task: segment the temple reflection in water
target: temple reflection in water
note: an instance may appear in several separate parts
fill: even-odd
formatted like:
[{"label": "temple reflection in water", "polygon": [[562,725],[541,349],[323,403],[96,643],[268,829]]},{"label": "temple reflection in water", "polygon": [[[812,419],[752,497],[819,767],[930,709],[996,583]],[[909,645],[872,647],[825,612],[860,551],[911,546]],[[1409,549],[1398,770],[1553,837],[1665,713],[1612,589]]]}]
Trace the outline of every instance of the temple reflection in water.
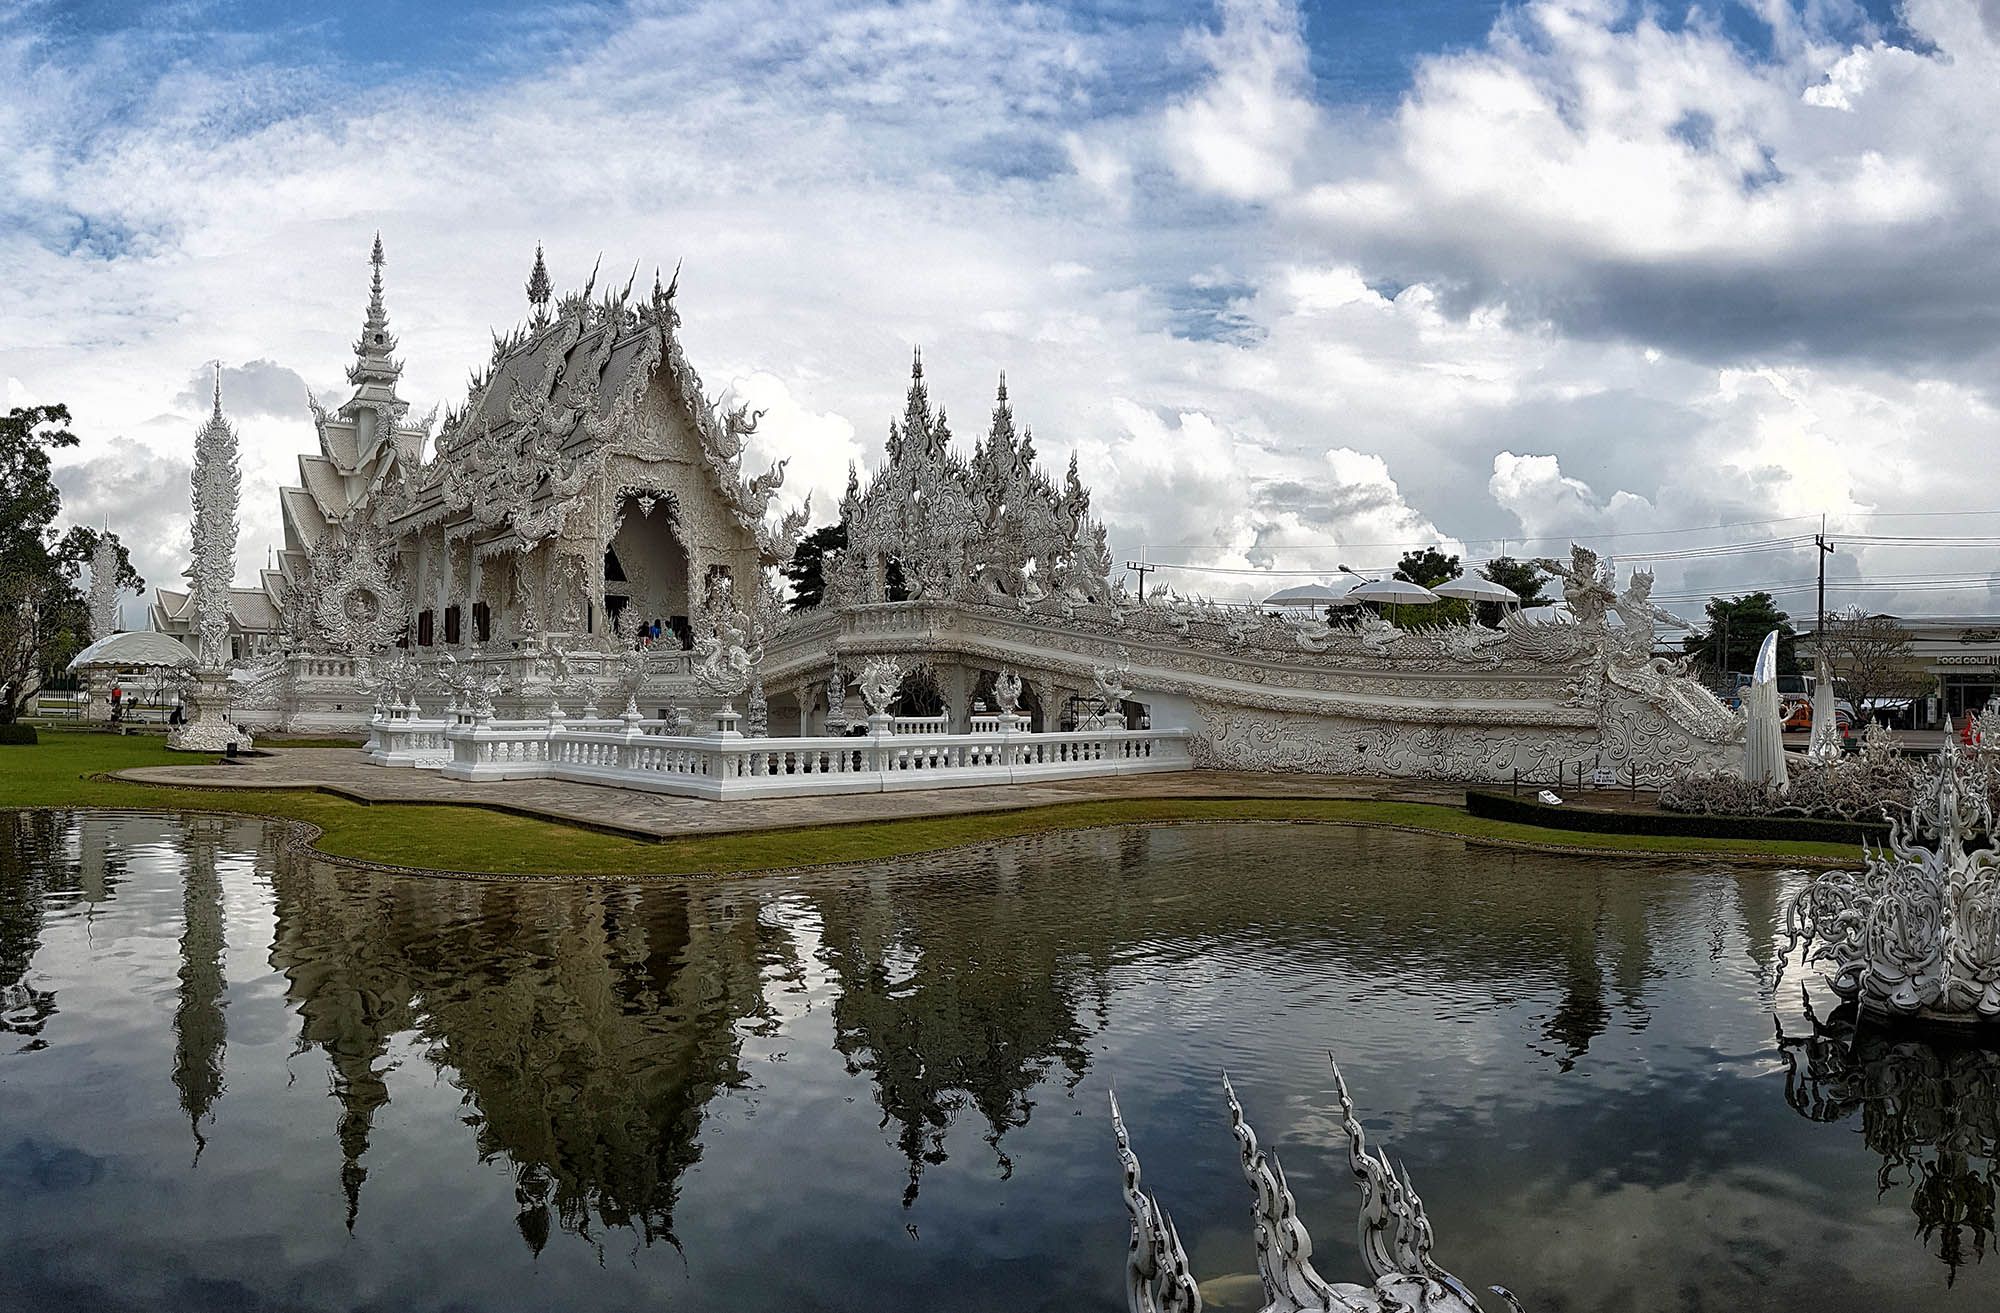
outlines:
[{"label": "temple reflection in water", "polygon": [[[1052,836],[893,867],[720,881],[518,883],[400,878],[337,868],[295,854],[275,827],[236,817],[0,816],[0,1062],[131,1064],[142,1089],[105,1116],[160,1097],[178,1113],[156,1189],[231,1188],[228,1173],[283,1168],[264,1183],[301,1237],[321,1226],[360,1245],[401,1239],[426,1210],[448,1213],[429,1239],[561,1267],[669,1242],[664,1271],[715,1297],[765,1289],[773,1262],[814,1270],[886,1266],[918,1294],[950,1290],[966,1262],[1036,1257],[1016,1280],[1072,1293],[1099,1256],[1114,1291],[1122,1223],[1098,1106],[1109,1083],[1168,1148],[1159,1170],[1233,1157],[1204,1101],[1224,1065],[1289,1129],[1287,1165],[1304,1179],[1335,1134],[1311,1085],[1335,1045],[1386,1094],[1373,1115],[1405,1154],[1436,1147],[1494,1165],[1461,1182],[1433,1161],[1418,1173],[1468,1266],[1519,1287],[1545,1221],[1583,1235],[1622,1188],[1722,1191],[1703,1216],[1759,1218],[1770,1176],[1739,1199],[1722,1166],[1762,1153],[1789,1164],[1782,1126],[1809,1134],[1774,1086],[1767,986],[1783,878],[1767,872],[1674,875],[1486,851],[1471,883],[1452,841],[1336,829],[1326,854],[1302,853],[1293,827],[1123,829]],[[1856,1041],[1824,1028],[1786,1042],[1792,1106],[1819,1121],[1857,1121],[1874,1156],[1861,1180],[1909,1191],[1925,1247],[1956,1265],[1983,1254],[1993,1227],[1994,1057]],[[119,1178],[87,1132],[49,1130],[0,1146],[0,1198],[21,1175],[101,1188]],[[1845,1250],[1877,1202],[1838,1157],[1798,1178],[1818,1214],[1846,1216]],[[1737,1024],[1745,1094],[1717,1121],[1715,1034]],[[1176,1192],[1217,1203],[1214,1231],[1187,1217],[1191,1244],[1240,1235],[1240,1201],[1225,1186]],[[1900,1230],[1853,1262],[1932,1261]],[[138,977],[134,1019],[107,1010],[127,974]],[[749,1244],[752,1268],[725,1279],[730,1250]],[[1739,1253],[1741,1236],[1677,1241]],[[1075,1228],[1103,1223],[1110,1241],[1081,1245]],[[58,1068],[0,1066],[0,1081]],[[61,1105],[28,1101],[27,1127]]]}]

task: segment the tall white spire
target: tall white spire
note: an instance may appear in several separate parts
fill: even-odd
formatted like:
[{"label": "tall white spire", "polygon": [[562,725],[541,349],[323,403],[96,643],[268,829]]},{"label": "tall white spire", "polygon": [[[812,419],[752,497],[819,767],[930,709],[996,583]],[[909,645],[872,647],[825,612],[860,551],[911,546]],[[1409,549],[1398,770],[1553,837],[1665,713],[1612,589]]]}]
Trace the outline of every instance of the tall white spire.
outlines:
[{"label": "tall white spire", "polygon": [[192,477],[193,529],[193,562],[189,571],[200,638],[199,663],[205,667],[221,666],[228,658],[229,610],[239,524],[240,475],[237,434],[222,414],[220,391],[220,366],[217,362],[213,414],[196,434]]},{"label": "tall white spire", "polygon": [[356,361],[348,370],[349,382],[358,385],[377,383],[392,391],[402,366],[391,357],[398,344],[395,335],[389,331],[385,304],[383,271],[385,260],[380,231],[375,236],[370,259],[372,267],[370,297],[362,331],[354,346]]}]

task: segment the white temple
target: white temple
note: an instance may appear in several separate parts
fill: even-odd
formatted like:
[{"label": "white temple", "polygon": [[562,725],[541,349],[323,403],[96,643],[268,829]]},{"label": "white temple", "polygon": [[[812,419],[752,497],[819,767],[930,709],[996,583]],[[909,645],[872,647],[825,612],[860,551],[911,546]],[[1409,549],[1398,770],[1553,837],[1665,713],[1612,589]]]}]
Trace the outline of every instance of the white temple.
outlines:
[{"label": "white temple", "polygon": [[[854,469],[839,509],[848,545],[827,555],[823,601],[788,613],[777,587],[808,517],[776,506],[783,466],[746,478],[741,457],[757,416],[713,403],[681,348],[675,285],[582,291],[557,298],[539,249],[527,285],[529,321],[494,339],[491,357],[441,423],[410,421],[385,303],[383,246],[376,239],[367,311],[348,374],[354,392],[336,408],[311,400],[319,448],[300,457],[298,484],[280,491],[286,542],[260,588],[231,594],[237,646],[275,611],[276,651],[244,650],[233,715],[252,726],[358,732],[393,699],[413,724],[442,715],[447,703],[508,722],[596,712],[613,691],[635,721],[810,739],[859,730],[845,695],[857,671],[897,669],[895,732],[968,734],[1003,722],[1026,732],[1181,731],[1195,762],[1213,766],[1488,780],[1589,772],[1648,783],[1741,760],[1744,723],[1678,668],[1651,656],[1657,611],[1644,574],[1621,591],[1589,551],[1543,564],[1562,578],[1573,621],[1400,627],[1368,612],[1349,622],[1123,591],[1076,461],[1057,479],[1038,466],[1033,436],[1018,428],[1004,377],[986,429],[962,452],[915,361],[906,402],[872,478]],[[164,595],[155,610],[185,627],[188,602]],[[499,757],[544,751],[523,739]]]}]

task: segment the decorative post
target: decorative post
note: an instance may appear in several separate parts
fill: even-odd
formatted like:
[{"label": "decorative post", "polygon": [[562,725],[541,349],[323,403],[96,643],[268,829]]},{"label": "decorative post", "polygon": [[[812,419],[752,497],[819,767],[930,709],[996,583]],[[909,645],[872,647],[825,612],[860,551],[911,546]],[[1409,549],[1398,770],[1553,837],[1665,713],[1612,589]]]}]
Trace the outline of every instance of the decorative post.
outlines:
[{"label": "decorative post", "polygon": [[223,416],[220,398],[220,368],[217,364],[212,415],[197,432],[191,483],[193,510],[193,559],[189,571],[199,637],[194,682],[185,700],[193,704],[183,722],[168,734],[169,749],[210,752],[251,746],[249,738],[228,721],[228,652],[230,588],[233,581],[241,481],[236,431]]}]

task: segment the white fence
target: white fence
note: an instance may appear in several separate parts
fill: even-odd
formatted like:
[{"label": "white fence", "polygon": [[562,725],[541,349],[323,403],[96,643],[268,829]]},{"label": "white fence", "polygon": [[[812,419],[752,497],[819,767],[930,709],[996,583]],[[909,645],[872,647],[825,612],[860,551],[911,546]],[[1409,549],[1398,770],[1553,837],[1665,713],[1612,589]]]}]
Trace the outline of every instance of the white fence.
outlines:
[{"label": "white fence", "polygon": [[747,738],[717,734],[687,735],[670,722],[637,718],[467,722],[384,718],[374,721],[367,751],[377,764],[439,769],[445,777],[464,780],[561,779],[709,799],[779,797],[957,787],[1192,769],[1187,731],[1114,729],[1035,734],[1003,729],[965,733],[874,734],[831,738]]}]

